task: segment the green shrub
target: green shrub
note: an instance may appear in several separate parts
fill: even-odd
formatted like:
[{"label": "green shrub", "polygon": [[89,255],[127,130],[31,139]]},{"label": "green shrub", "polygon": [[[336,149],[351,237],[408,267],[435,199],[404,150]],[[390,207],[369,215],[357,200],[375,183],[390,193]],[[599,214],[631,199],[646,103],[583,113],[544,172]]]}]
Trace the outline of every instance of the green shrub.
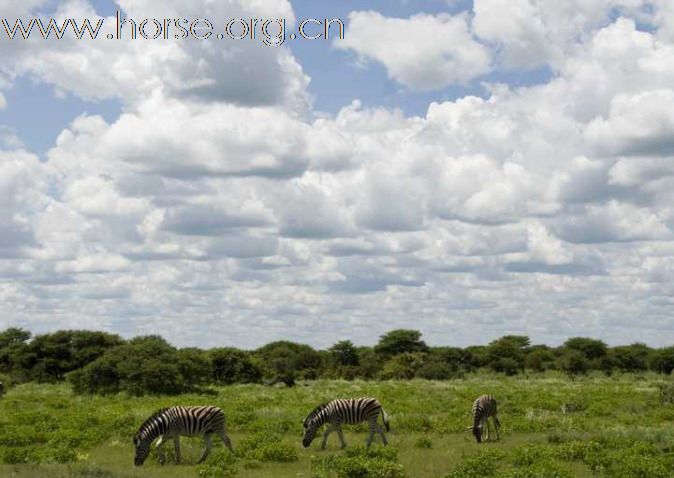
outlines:
[{"label": "green shrub", "polygon": [[574,474],[568,467],[549,459],[544,459],[542,460],[524,467],[514,468],[510,468],[496,474],[496,478],[574,478]]},{"label": "green shrub", "polygon": [[658,384],[660,404],[665,405],[674,404],[674,384],[671,383]]},{"label": "green shrub", "polygon": [[264,433],[258,433],[241,441],[237,453],[239,456],[263,462],[277,462],[281,463],[298,461],[298,454],[296,448],[284,441],[281,436]]},{"label": "green shrub", "polygon": [[505,452],[498,450],[489,450],[463,456],[459,464],[448,474],[444,478],[476,478],[491,477],[495,476],[497,469],[506,456]]},{"label": "green shrub", "polygon": [[201,464],[197,466],[197,470],[199,478],[233,478],[237,476],[237,457],[229,452],[227,451],[220,451],[206,463]]},{"label": "green shrub", "polygon": [[73,469],[72,474],[73,478],[115,478],[112,472],[100,468],[89,466],[85,466],[85,467]]},{"label": "green shrub", "polygon": [[428,438],[424,436],[419,438],[415,441],[414,446],[417,448],[421,448],[428,449],[432,448],[432,441]]},{"label": "green shrub", "polygon": [[404,468],[397,462],[397,450],[390,447],[367,450],[363,447],[354,447],[346,450],[345,454],[312,458],[312,471],[314,478],[405,478]]},{"label": "green shrub", "polygon": [[27,448],[4,448],[2,455],[2,459],[4,463],[9,464],[14,464],[27,463],[32,462],[30,454],[30,450]]}]

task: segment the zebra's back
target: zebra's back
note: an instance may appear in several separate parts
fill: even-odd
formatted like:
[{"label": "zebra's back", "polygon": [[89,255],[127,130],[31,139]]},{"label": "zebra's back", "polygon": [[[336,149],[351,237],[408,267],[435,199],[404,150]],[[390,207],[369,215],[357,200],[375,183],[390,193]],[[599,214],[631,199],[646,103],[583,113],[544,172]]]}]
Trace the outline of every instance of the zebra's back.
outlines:
[{"label": "zebra's back", "polygon": [[479,397],[474,401],[472,409],[472,414],[475,420],[483,417],[487,417],[496,415],[497,411],[497,404],[496,399],[492,396],[487,394]]},{"label": "zebra's back", "polygon": [[328,407],[332,409],[331,415],[342,423],[349,424],[357,424],[371,419],[379,414],[382,408],[380,402],[375,398],[363,397],[365,398],[347,399],[336,399],[328,403]]},{"label": "zebra's back", "polygon": [[220,408],[213,406],[175,406],[163,410],[155,419],[155,422],[165,423],[161,434],[170,435],[175,435],[196,436],[210,433],[214,433],[224,429],[225,417],[223,412]]}]

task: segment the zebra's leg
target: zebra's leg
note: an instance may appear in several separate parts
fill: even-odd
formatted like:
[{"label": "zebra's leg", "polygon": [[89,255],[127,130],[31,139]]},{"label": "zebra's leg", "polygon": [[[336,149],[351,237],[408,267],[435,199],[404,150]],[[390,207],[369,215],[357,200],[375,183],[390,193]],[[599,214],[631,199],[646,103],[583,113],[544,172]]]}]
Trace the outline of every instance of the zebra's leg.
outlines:
[{"label": "zebra's leg", "polygon": [[230,438],[228,436],[224,430],[218,431],[218,435],[221,439],[226,447],[230,452],[234,453]]},{"label": "zebra's leg", "polygon": [[327,428],[324,434],[322,443],[321,448],[322,450],[326,449],[327,441],[328,437],[331,432],[335,430],[336,427],[334,425],[330,424]]},{"label": "zebra's leg", "polygon": [[175,460],[176,464],[180,464],[181,460],[180,445],[179,439],[179,435],[176,435],[174,438],[175,458]]},{"label": "zebra's leg", "polygon": [[489,422],[489,418],[488,415],[485,419],[486,435],[486,441],[490,441],[491,437],[490,430]]},{"label": "zebra's leg", "polygon": [[383,428],[379,425],[377,425],[377,430],[380,435],[382,439],[383,444],[385,447],[388,443],[388,442],[384,433]]},{"label": "zebra's leg", "polygon": [[198,463],[202,463],[208,456],[211,450],[212,446],[212,437],[210,433],[208,433],[204,435],[205,448],[203,453],[198,462]]},{"label": "zebra's leg", "polygon": [[346,447],[346,443],[344,439],[343,433],[340,425],[339,427],[338,425],[337,430],[338,435],[341,445],[341,447],[342,449]]},{"label": "zebra's leg", "polygon": [[369,434],[367,442],[366,448],[369,449],[373,440],[374,435],[376,427],[377,427],[376,420],[376,416],[374,419],[369,421]]},{"label": "zebra's leg", "polygon": [[500,440],[500,432],[499,434],[500,426],[500,422],[495,414],[494,418],[496,433],[497,440]]},{"label": "zebra's leg", "polygon": [[161,435],[156,444],[156,448],[159,458],[159,462],[162,466],[165,462],[165,458],[162,446],[163,446],[164,435]]}]

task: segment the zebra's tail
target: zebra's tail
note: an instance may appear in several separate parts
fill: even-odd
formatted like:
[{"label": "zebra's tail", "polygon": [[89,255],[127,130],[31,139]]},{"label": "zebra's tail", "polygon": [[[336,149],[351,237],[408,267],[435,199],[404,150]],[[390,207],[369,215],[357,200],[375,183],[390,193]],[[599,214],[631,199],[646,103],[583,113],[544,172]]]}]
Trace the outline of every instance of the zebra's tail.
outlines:
[{"label": "zebra's tail", "polygon": [[381,410],[382,419],[386,432],[390,432],[389,417],[388,415],[383,408]]}]

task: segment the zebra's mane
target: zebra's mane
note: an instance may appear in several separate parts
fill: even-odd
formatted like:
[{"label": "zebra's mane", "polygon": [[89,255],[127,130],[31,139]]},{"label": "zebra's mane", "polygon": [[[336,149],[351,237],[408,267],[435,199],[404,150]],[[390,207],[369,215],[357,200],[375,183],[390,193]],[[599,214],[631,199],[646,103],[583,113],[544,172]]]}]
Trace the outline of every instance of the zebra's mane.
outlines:
[{"label": "zebra's mane", "polygon": [[140,434],[147,427],[148,427],[151,422],[159,416],[165,412],[170,409],[168,408],[161,408],[156,411],[148,418],[146,419],[140,427],[137,434]]},{"label": "zebra's mane", "polygon": [[318,414],[328,406],[329,402],[325,402],[320,404],[308,415],[304,421],[304,425],[305,429],[308,426],[309,422],[313,420]]}]

